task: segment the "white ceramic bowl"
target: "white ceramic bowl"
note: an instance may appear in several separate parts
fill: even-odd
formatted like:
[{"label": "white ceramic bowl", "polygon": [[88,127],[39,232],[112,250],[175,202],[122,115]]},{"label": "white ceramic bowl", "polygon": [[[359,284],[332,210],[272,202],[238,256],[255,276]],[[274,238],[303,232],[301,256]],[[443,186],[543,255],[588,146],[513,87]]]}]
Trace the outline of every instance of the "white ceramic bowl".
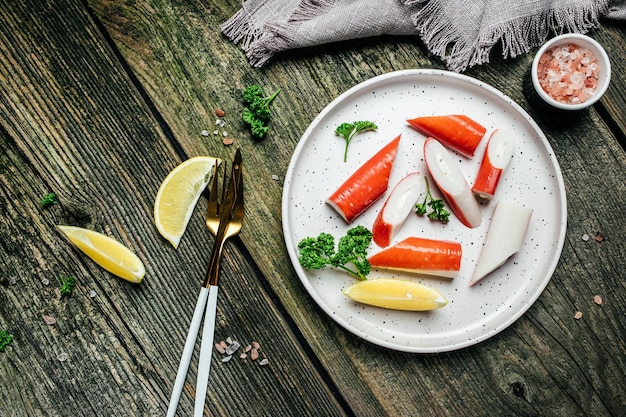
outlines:
[{"label": "white ceramic bowl", "polygon": [[[556,108],[567,110],[579,110],[590,106],[600,99],[608,87],[611,75],[611,68],[610,61],[606,52],[602,46],[595,40],[587,36],[579,34],[565,34],[556,37],[545,43],[538,51],[532,63],[531,76],[533,85],[538,95],[547,103]],[[574,44],[580,47],[588,49],[597,59],[600,69],[597,86],[592,96],[582,103],[570,104],[559,101],[552,97],[544,90],[540,84],[538,76],[538,69],[539,61],[542,55],[551,48],[569,44]]]}]

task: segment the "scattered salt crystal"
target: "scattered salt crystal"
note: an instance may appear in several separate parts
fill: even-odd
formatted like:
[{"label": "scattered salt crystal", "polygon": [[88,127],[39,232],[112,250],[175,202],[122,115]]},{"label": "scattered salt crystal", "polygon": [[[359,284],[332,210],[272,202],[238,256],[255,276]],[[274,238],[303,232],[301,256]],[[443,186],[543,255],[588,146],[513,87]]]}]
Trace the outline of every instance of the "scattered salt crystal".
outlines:
[{"label": "scattered salt crystal", "polygon": [[202,130],[201,133],[202,136],[209,136],[209,131],[207,130]]},{"label": "scattered salt crystal", "polygon": [[249,356],[245,353],[241,353],[239,357],[242,359],[248,358],[246,357]]},{"label": "scattered salt crystal", "polygon": [[257,359],[258,359],[259,355],[258,350],[256,348],[252,348],[252,350],[250,352],[250,356],[253,361]]},{"label": "scattered salt crystal", "polygon": [[272,180],[277,181],[280,179],[278,175],[274,174],[271,176]]},{"label": "scattered salt crystal", "polygon": [[64,352],[57,355],[57,360],[61,361],[59,362],[64,362],[68,359],[69,355],[66,353]]},{"label": "scattered salt crystal", "polygon": [[228,132],[227,131],[223,131],[222,134],[223,137],[227,137],[228,136]]},{"label": "scattered salt crystal", "polygon": [[17,279],[16,277],[13,277],[9,278],[9,284],[11,285],[15,285],[17,283]]},{"label": "scattered salt crystal", "polygon": [[240,345],[237,341],[235,341],[227,347],[225,351],[226,354],[231,355],[237,351],[239,349]]},{"label": "scattered salt crystal", "polygon": [[604,237],[602,233],[598,232],[595,239],[597,240],[595,241],[602,242],[604,239]]},{"label": "scattered salt crystal", "polygon": [[220,360],[223,362],[227,362],[231,360],[230,359],[232,358],[232,355],[229,355],[224,357]]},{"label": "scattered salt crystal", "polygon": [[589,235],[585,233],[585,234],[582,235],[582,240],[586,242],[587,241],[590,239]]},{"label": "scattered salt crystal", "polygon": [[45,279],[41,279],[43,280],[41,281],[44,286],[48,286],[49,284],[49,280],[47,278],[43,278]]},{"label": "scattered salt crystal", "polygon": [[220,134],[219,133],[219,130],[214,130],[213,134],[216,135]]},{"label": "scattered salt crystal", "polygon": [[260,350],[260,344],[258,342],[254,341],[252,343],[252,347],[257,350]]},{"label": "scattered salt crystal", "polygon": [[222,121],[220,120],[222,119],[217,118],[215,121],[215,125],[218,126],[220,125]]},{"label": "scattered salt crystal", "polygon": [[244,350],[245,352],[249,352],[252,348],[252,346],[251,345],[247,345]]},{"label": "scattered salt crystal", "polygon": [[56,324],[57,320],[53,317],[48,315],[43,315],[42,317],[45,323],[49,325],[53,325]]},{"label": "scattered salt crystal", "polygon": [[95,290],[90,290],[89,293],[89,297],[91,298],[95,298],[96,296],[97,295]]},{"label": "scattered salt crystal", "polygon": [[596,303],[598,305],[602,305],[603,300],[602,299],[600,295],[595,295],[593,299],[594,303]]},{"label": "scattered salt crystal", "polygon": [[232,338],[229,336],[228,338],[227,336],[226,343],[228,344],[232,344],[233,342]]},{"label": "scattered salt crystal", "polygon": [[263,366],[268,364],[269,362],[270,361],[266,358],[262,359],[259,363],[259,365]]},{"label": "scattered salt crystal", "polygon": [[229,146],[227,145],[232,145],[234,143],[234,139],[232,138],[224,138],[222,142],[223,142],[224,145]]},{"label": "scattered salt crystal", "polygon": [[581,318],[582,318],[583,314],[582,312],[578,311],[577,311],[574,316],[575,319],[577,320]]},{"label": "scattered salt crystal", "polygon": [[225,352],[225,349],[220,345],[222,344],[216,343],[215,342],[215,347],[218,352],[222,354],[226,353]]},{"label": "scattered salt crystal", "polygon": [[224,341],[220,341],[219,343],[222,348],[226,349],[228,346]]}]

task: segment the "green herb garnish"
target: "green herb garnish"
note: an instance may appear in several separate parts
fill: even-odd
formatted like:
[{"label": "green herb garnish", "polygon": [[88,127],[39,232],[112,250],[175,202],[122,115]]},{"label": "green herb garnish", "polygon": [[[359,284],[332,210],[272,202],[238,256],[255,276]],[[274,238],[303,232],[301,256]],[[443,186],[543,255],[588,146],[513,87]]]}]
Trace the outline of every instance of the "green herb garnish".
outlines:
[{"label": "green herb garnish", "polygon": [[[366,228],[362,226],[357,226],[347,231],[346,235],[340,238],[336,252],[334,238],[331,234],[325,233],[321,233],[317,238],[307,237],[299,242],[298,247],[300,252],[299,257],[299,261],[303,268],[308,270],[315,269],[320,269],[328,265],[342,269],[349,273],[360,280],[366,280],[366,275],[371,271],[371,266],[367,258],[367,251],[372,239],[372,233]],[[350,264],[355,268],[349,267]]]},{"label": "green herb garnish", "polygon": [[6,331],[4,330],[0,330],[0,351],[4,351],[4,348],[8,345],[12,343],[13,339],[12,335],[11,335]]},{"label": "green herb garnish", "polygon": [[60,275],[61,285],[61,287],[60,292],[62,296],[70,296],[76,284],[75,278],[71,276],[66,276]]},{"label": "green herb garnish", "polygon": [[344,156],[344,162],[348,161],[347,160],[348,147],[352,139],[359,133],[367,131],[376,130],[378,127],[373,122],[369,121],[356,121],[352,123],[343,123],[338,126],[335,131],[336,135],[343,137],[346,143],[345,147]]},{"label": "green herb garnish", "polygon": [[40,203],[42,207],[46,208],[46,207],[57,204],[58,202],[57,197],[55,193],[47,193],[42,199]]},{"label": "green herb garnish", "polygon": [[244,102],[249,106],[244,109],[242,118],[247,125],[249,125],[252,135],[256,140],[261,140],[269,130],[268,124],[271,114],[269,107],[271,103],[280,91],[280,89],[276,90],[271,96],[264,96],[262,89],[257,85],[251,85],[244,90],[242,94]]},{"label": "green herb garnish", "polygon": [[429,184],[427,177],[425,177],[427,193],[424,200],[421,204],[416,204],[415,208],[418,215],[423,215],[427,213],[427,206],[432,209],[427,215],[428,218],[434,221],[437,220],[443,223],[449,223],[449,218],[450,212],[446,210],[444,204],[443,200],[438,199],[434,199],[431,194]]}]

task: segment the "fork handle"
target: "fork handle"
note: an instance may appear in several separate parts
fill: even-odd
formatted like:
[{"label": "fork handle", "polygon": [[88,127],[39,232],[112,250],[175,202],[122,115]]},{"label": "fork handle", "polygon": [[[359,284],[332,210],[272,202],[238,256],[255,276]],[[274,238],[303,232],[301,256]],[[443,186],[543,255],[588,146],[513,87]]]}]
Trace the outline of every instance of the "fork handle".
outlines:
[{"label": "fork handle", "polygon": [[207,389],[211,363],[215,327],[216,313],[218,290],[218,286],[209,286],[209,293],[204,320],[204,324],[201,343],[200,354],[198,369],[194,410],[194,417],[202,417],[203,415]]},{"label": "fork handle", "polygon": [[174,417],[179,401],[186,377],[187,372],[194,348],[208,296],[209,294],[208,288],[203,287],[200,291],[184,347],[175,382],[167,413],[167,417]]},{"label": "fork handle", "polygon": [[[212,250],[210,258],[206,277],[203,286],[208,288],[209,286],[213,287],[217,287],[218,283],[220,264],[223,249],[226,238],[224,235],[227,225],[220,224],[218,231],[217,237]],[[221,237],[219,236],[221,231]],[[220,229],[224,228],[224,230]]]}]

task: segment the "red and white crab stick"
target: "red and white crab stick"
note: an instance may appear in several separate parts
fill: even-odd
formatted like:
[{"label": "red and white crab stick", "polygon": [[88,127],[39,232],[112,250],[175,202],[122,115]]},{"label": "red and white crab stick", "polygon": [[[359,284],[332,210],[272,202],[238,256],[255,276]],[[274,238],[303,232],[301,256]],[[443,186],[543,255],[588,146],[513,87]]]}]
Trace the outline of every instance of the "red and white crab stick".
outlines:
[{"label": "red and white crab stick", "polygon": [[414,172],[407,175],[398,182],[387,199],[384,205],[377,215],[372,228],[373,239],[376,244],[381,247],[389,246],[393,237],[400,228],[408,216],[414,208],[417,200],[425,191],[425,183],[423,179],[423,175],[418,172]]},{"label": "red and white crab stick", "polygon": [[435,240],[417,237],[410,237],[371,256],[368,260],[373,268],[395,270],[441,277],[452,279],[457,276],[460,269],[462,256],[462,247],[460,243],[452,241]]},{"label": "red and white crab stick", "polygon": [[478,172],[471,191],[477,196],[489,200],[493,199],[498,184],[501,176],[512,158],[515,150],[515,140],[508,130],[498,129],[491,135]]},{"label": "red and white crab stick", "polygon": [[448,150],[438,141],[432,138],[428,138],[424,144],[424,155],[427,167],[432,177],[448,203],[456,217],[466,226],[470,228],[478,227],[481,223],[482,219],[482,214],[479,205],[471,191],[469,186],[460,169]]},{"label": "red and white crab stick", "polygon": [[433,137],[446,146],[459,152],[467,157],[472,157],[475,151],[486,132],[486,128],[474,120],[464,115],[443,115],[439,116],[427,116],[406,120],[414,128],[427,136]]},{"label": "red and white crab stick", "polygon": [[470,286],[474,286],[486,276],[501,266],[513,255],[521,250],[530,221],[533,210],[510,201],[500,200],[496,207],[486,236],[484,245],[479,256],[475,270],[470,282]]},{"label": "red and white crab stick", "polygon": [[401,135],[398,135],[365,163],[355,172],[327,199],[326,203],[335,209],[344,219],[347,223],[351,223],[355,218],[363,212],[372,204],[382,196],[387,189],[392,168],[397,152]]}]

